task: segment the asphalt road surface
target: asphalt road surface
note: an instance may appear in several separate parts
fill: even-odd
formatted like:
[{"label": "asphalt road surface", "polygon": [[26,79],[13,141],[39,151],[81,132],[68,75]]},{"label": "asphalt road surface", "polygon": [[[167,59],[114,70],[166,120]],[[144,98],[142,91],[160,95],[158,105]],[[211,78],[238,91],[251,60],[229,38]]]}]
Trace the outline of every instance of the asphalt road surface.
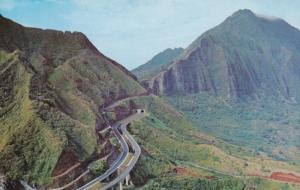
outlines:
[{"label": "asphalt road surface", "polygon": [[125,179],[130,173],[133,168],[138,160],[141,153],[141,149],[137,143],[134,139],[128,132],[126,128],[126,127],[129,122],[130,119],[131,121],[139,118],[143,116],[143,114],[141,113],[139,114],[135,114],[131,116],[124,120],[128,121],[128,122],[123,123],[121,126],[122,135],[127,139],[130,144],[130,145],[134,151],[134,153],[133,157],[130,162],[122,172],[114,179],[108,183],[101,187],[101,190],[105,190],[110,188],[114,186]]},{"label": "asphalt road surface", "polygon": [[[129,148],[127,143],[125,139],[127,139],[134,151],[133,159],[131,161],[126,167],[124,171],[117,176],[119,177],[117,177],[108,183],[103,187],[100,189],[107,189],[115,185],[126,177],[130,172],[133,168],[137,161],[140,155],[141,151],[141,150],[139,146],[133,138],[128,132],[125,127],[132,121],[140,118],[144,116],[140,112],[140,114],[136,113],[136,114],[130,116],[116,123],[112,126],[112,128],[118,140],[121,145],[122,151],[121,153],[108,170],[104,173],[86,184],[78,189],[79,190],[85,190],[91,187],[96,183],[102,181],[108,177],[113,173],[117,171],[119,167],[123,164],[126,159],[126,158],[129,153]],[[119,128],[122,132],[122,135],[119,131]]]}]

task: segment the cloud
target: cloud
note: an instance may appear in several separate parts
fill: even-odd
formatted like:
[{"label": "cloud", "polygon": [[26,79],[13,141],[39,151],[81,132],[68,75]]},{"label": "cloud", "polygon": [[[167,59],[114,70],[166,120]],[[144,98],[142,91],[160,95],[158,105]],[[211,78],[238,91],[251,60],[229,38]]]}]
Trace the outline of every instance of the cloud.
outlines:
[{"label": "cloud", "polygon": [[10,10],[14,9],[16,5],[15,0],[1,0],[0,3],[0,10]]}]

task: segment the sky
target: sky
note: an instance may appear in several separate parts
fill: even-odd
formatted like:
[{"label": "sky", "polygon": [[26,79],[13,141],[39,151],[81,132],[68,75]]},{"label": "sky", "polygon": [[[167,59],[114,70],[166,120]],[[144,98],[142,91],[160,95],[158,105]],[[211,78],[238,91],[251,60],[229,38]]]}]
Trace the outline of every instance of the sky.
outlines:
[{"label": "sky", "polygon": [[83,32],[98,49],[99,51],[123,65],[130,70],[148,61],[156,54],[167,48],[186,47],[194,40],[204,32],[220,23],[237,10],[247,8],[258,14],[279,17],[285,20],[295,27],[300,28],[300,1],[296,0],[216,0],[106,0],[0,0],[0,13],[4,16],[13,20],[25,26],[62,30],[63,31],[78,31]]}]

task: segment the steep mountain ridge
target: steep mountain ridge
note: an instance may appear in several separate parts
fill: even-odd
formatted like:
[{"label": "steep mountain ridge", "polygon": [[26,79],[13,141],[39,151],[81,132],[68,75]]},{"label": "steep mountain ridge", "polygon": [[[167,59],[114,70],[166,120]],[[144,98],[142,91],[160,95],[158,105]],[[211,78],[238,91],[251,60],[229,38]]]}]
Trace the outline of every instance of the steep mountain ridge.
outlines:
[{"label": "steep mountain ridge", "polygon": [[65,32],[49,29],[44,30],[36,28],[25,27],[8,19],[4,17],[0,13],[0,21],[1,29],[0,33],[2,37],[0,40],[0,49],[11,52],[17,49],[24,51],[27,55],[32,56],[35,54],[41,54],[48,62],[50,61],[56,66],[60,65],[66,60],[71,57],[79,53],[80,50],[84,49],[88,49],[94,53],[107,59],[114,65],[124,72],[129,75],[135,79],[135,76],[130,73],[127,69],[113,60],[107,57],[97,50],[96,48],[88,39],[83,33],[79,32],[73,32],[65,31]]},{"label": "steep mountain ridge", "polygon": [[240,10],[229,17],[222,23],[214,28],[207,31],[192,43],[175,62],[170,65],[167,70],[163,71],[151,80],[150,87],[158,94],[171,95],[204,92],[232,99],[247,97],[258,98],[264,95],[273,95],[289,99],[293,99],[299,97],[300,71],[299,64],[297,64],[300,60],[300,34],[299,30],[291,26],[281,19],[269,19],[255,14],[249,10]]},{"label": "steep mountain ridge", "polygon": [[0,82],[1,105],[0,114],[0,172],[5,174],[10,180],[17,180],[24,179],[32,184],[41,185],[49,184],[52,179],[52,173],[57,163],[64,163],[59,161],[65,152],[72,152],[73,159],[82,162],[97,155],[104,148],[100,142],[107,142],[98,132],[107,126],[98,110],[101,106],[123,97],[139,94],[146,92],[133,75],[119,64],[101,54],[83,34],[78,32],[63,32],[51,30],[44,30],[24,27],[12,21],[0,16],[0,71],[2,80]]},{"label": "steep mountain ridge", "polygon": [[275,159],[298,163],[300,155],[300,145],[298,140],[300,136],[299,123],[300,73],[300,31],[283,20],[278,18],[259,15],[249,10],[238,10],[220,24],[204,33],[186,48],[182,54],[167,68],[156,74],[148,83],[153,92],[160,95],[184,114],[205,133],[221,139],[239,146],[254,148],[257,152],[264,152]]}]

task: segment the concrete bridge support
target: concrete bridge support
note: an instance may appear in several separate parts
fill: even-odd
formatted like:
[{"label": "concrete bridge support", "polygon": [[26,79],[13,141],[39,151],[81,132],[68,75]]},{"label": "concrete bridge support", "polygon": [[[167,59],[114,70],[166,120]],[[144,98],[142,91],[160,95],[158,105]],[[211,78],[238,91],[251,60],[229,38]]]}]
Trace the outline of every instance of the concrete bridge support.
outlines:
[{"label": "concrete bridge support", "polygon": [[[123,186],[124,180],[121,180],[118,185],[118,189],[117,187],[118,190],[123,190]],[[118,169],[117,171],[117,175],[120,175],[121,172],[119,167]]]},{"label": "concrete bridge support", "polygon": [[123,190],[123,180],[119,182],[119,190]]},{"label": "concrete bridge support", "polygon": [[130,175],[127,175],[125,179],[125,185],[128,186],[130,185]]},{"label": "concrete bridge support", "polygon": [[[117,188],[115,189],[122,190],[123,190],[123,185],[127,186],[132,185],[134,184],[132,182],[129,174],[124,180],[120,181]],[[114,189],[112,186],[111,190],[115,190]]]}]

